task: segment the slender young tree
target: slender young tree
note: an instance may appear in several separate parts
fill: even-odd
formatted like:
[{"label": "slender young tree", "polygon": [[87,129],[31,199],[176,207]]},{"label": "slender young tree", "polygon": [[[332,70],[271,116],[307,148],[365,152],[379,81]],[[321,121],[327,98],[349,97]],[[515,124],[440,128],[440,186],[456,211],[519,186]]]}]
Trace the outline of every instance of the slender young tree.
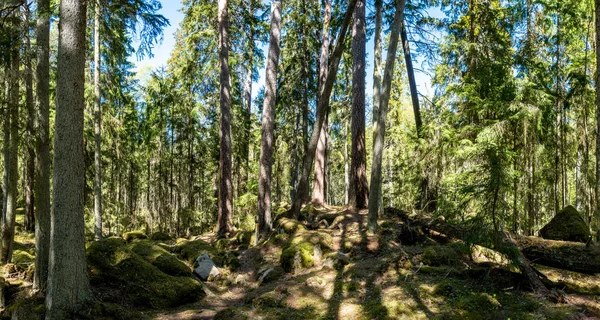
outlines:
[{"label": "slender young tree", "polygon": [[[326,170],[328,135],[328,126],[327,115],[321,129],[321,133],[319,137],[315,158],[315,170],[313,182],[312,197],[311,202],[317,205],[322,205],[326,203],[326,195],[327,191],[326,180]],[[325,3],[323,22],[322,37],[321,50],[319,62],[319,86],[324,85],[327,75],[329,53],[330,39],[331,2],[330,0],[326,0]]]},{"label": "slender young tree", "polygon": [[354,13],[352,36],[352,54],[353,58],[352,75],[352,106],[351,127],[352,143],[350,175],[351,179],[349,186],[349,203],[358,209],[362,209],[366,208],[368,201],[368,185],[366,173],[366,153],[365,130],[365,81],[366,55],[365,51],[366,43],[365,10],[365,0],[358,0],[356,6]]},{"label": "slender young tree", "polygon": [[404,14],[405,0],[396,0],[396,10],[391,31],[389,46],[387,52],[386,62],[379,109],[373,149],[374,150],[371,177],[371,182],[369,198],[368,229],[371,232],[376,232],[379,209],[379,199],[381,192],[382,161],[383,157],[387,111],[390,98],[391,86],[396,55],[399,35]]},{"label": "slender young tree", "polygon": [[100,51],[100,23],[102,16],[101,6],[99,2],[95,4],[94,27],[94,136],[95,140],[94,163],[95,174],[94,189],[94,228],[95,240],[100,240],[102,237],[102,166],[101,143],[102,139],[101,135],[102,117],[101,102],[100,79],[100,66],[101,62]]},{"label": "slender young tree", "polygon": [[48,269],[50,229],[50,156],[49,148],[50,144],[49,131],[49,99],[50,95],[49,88],[50,73],[49,64],[49,42],[50,20],[50,0],[38,0],[37,7],[38,13],[36,27],[37,57],[36,76],[36,107],[37,111],[36,122],[36,144],[35,194],[34,200],[35,204],[35,245],[36,249],[33,290],[45,292],[47,283]]},{"label": "slender young tree", "polygon": [[73,312],[77,311],[90,296],[90,291],[85,253],[84,202],[84,182],[85,178],[83,144],[85,59],[86,0],[61,0],[60,8],[58,58],[56,97],[56,125],[54,141],[53,203],[52,208],[48,284],[46,303],[46,319],[65,319],[71,317]]},{"label": "slender young tree", "polygon": [[270,232],[272,228],[271,213],[271,187],[273,155],[274,127],[275,107],[277,95],[277,74],[280,51],[281,15],[281,0],[271,0],[271,25],[269,45],[265,77],[266,81],[262,119],[262,130],[258,192],[258,228],[260,233],[264,234]]},{"label": "slender young tree", "polygon": [[313,129],[306,153],[303,160],[302,174],[298,184],[296,195],[290,212],[294,217],[298,217],[302,204],[308,200],[309,185],[308,180],[312,167],[315,155],[317,145],[323,123],[326,117],[327,111],[329,107],[329,101],[337,73],[342,54],[344,50],[346,34],[357,0],[351,0],[348,5],[347,11],[344,17],[335,46],[335,48],[332,54],[325,82],[320,88],[316,112],[316,118],[313,127]]},{"label": "slender young tree", "polygon": [[219,54],[220,76],[220,109],[221,113],[220,128],[220,152],[219,163],[220,175],[218,205],[218,219],[217,236],[224,237],[233,230],[232,219],[232,200],[233,196],[232,173],[232,154],[231,129],[231,109],[229,63],[229,31],[228,0],[218,0],[218,7]]},{"label": "slender young tree", "polygon": [[381,65],[382,61],[381,44],[382,22],[382,0],[375,0],[375,18],[374,41],[374,60],[373,83],[373,109],[372,120],[374,129],[372,134],[374,134],[377,122],[379,106],[380,104],[381,76]]}]

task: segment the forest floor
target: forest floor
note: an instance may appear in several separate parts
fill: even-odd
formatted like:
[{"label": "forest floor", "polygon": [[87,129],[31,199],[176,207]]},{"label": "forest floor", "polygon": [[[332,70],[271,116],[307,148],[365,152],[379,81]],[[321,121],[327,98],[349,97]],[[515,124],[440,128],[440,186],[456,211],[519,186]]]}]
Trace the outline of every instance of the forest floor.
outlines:
[{"label": "forest floor", "polygon": [[[562,283],[567,303],[554,304],[528,291],[522,277],[499,256],[481,247],[470,252],[462,243],[434,234],[423,234],[413,239],[406,239],[407,223],[387,212],[380,221],[380,230],[377,235],[366,235],[366,212],[337,207],[309,208],[305,212],[313,223],[300,223],[294,220],[279,219],[276,235],[256,246],[247,246],[248,241],[237,238],[216,241],[214,234],[207,234],[187,240],[118,240],[127,244],[132,252],[144,255],[136,246],[155,245],[170,251],[191,268],[190,259],[186,259],[186,248],[202,248],[190,245],[206,244],[215,256],[233,253],[239,261],[234,268],[220,268],[222,276],[202,284],[205,295],[198,298],[182,296],[190,302],[176,307],[142,307],[130,304],[121,291],[106,291],[93,280],[98,263],[92,263],[91,270],[94,290],[99,299],[111,300],[110,295],[117,297],[110,303],[128,311],[113,312],[113,316],[87,317],[93,319],[132,318],[165,320],[170,319],[471,319],[600,319],[600,274],[587,275],[539,266],[535,267],[553,282]],[[34,252],[32,235],[18,233],[15,246],[20,273],[11,273],[5,266],[5,278],[23,291],[30,286],[26,261],[31,261]],[[143,283],[138,286],[153,291],[152,283]],[[88,262],[93,257],[88,245]],[[268,277],[263,275],[268,268],[272,270]]]},{"label": "forest floor", "polygon": [[568,286],[566,304],[554,304],[544,300],[527,291],[519,274],[510,271],[510,267],[483,249],[472,259],[461,252],[460,245],[436,237],[424,237],[412,245],[403,245],[396,230],[402,230],[401,221],[387,215],[381,222],[381,231],[376,237],[365,234],[367,212],[332,207],[315,210],[319,220],[330,220],[332,224],[315,228],[316,232],[330,234],[332,241],[330,251],[343,253],[349,259],[344,263],[339,263],[333,268],[323,261],[311,267],[298,269],[266,284],[257,280],[257,269],[279,265],[284,246],[275,241],[267,241],[264,245],[241,250],[240,257],[241,267],[225,281],[205,283],[211,293],[200,302],[152,316],[156,319],[325,319],[600,319],[600,277],[538,266],[543,273],[553,281],[562,281]]}]

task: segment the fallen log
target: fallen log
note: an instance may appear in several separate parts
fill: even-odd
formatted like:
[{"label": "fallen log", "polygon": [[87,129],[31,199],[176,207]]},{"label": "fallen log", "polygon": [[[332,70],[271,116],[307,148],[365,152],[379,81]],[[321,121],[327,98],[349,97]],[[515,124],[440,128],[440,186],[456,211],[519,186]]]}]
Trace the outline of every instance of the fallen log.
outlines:
[{"label": "fallen log", "polygon": [[[509,236],[514,242],[517,248],[523,255],[533,263],[566,270],[589,274],[593,274],[600,273],[600,246],[596,245],[587,245],[583,243],[542,239],[538,237],[530,237],[510,234]],[[460,239],[464,239],[469,231],[466,227],[448,223],[442,218],[435,218],[429,215],[424,214],[414,215],[409,215],[405,212],[391,208],[386,208],[386,214],[392,215],[398,217],[403,220],[408,221],[413,225],[419,225],[427,229],[439,232],[452,238]],[[485,244],[477,243],[483,246],[487,246]]]},{"label": "fallen log", "polygon": [[596,245],[587,245],[583,243],[562,241],[548,240],[536,237],[514,236],[515,241],[520,251],[533,263],[566,270],[589,274],[593,274],[600,273],[600,247]]}]

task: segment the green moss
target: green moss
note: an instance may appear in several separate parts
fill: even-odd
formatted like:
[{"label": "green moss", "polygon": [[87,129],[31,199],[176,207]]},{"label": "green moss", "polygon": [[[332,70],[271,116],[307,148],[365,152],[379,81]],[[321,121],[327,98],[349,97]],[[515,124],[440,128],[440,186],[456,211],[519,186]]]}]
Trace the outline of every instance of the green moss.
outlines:
[{"label": "green moss", "polygon": [[502,306],[496,298],[496,295],[483,292],[481,293],[469,293],[458,298],[453,304],[456,308],[469,311],[476,312],[481,312],[492,311],[501,308]]},{"label": "green moss", "polygon": [[43,295],[30,295],[25,292],[19,293],[12,304],[8,308],[6,313],[12,315],[12,319],[32,319],[30,320],[38,319],[42,320],[45,316],[45,300]]},{"label": "green moss", "polygon": [[15,264],[24,269],[27,269],[31,264],[35,262],[35,257],[31,254],[26,251],[19,250],[15,250],[13,251],[12,262]]},{"label": "green moss", "polygon": [[232,308],[228,308],[220,311],[215,315],[214,319],[217,320],[244,320],[248,319],[248,316],[247,316],[242,312],[236,309]]},{"label": "green moss", "polygon": [[163,232],[162,232],[154,232],[150,237],[151,240],[156,241],[169,241],[174,239],[168,234]]},{"label": "green moss", "polygon": [[133,240],[140,239],[145,239],[147,238],[146,234],[140,231],[134,231],[130,232],[127,232],[123,234],[123,239],[124,239],[129,242]]},{"label": "green moss", "polygon": [[423,253],[422,259],[425,264],[432,266],[460,266],[462,262],[468,260],[464,252],[462,247],[455,245],[436,245],[434,246],[430,246],[425,249]]},{"label": "green moss", "polygon": [[241,231],[236,234],[235,239],[236,239],[238,244],[241,245],[249,246],[253,243],[251,243],[252,237],[254,234],[254,232],[252,231]]},{"label": "green moss", "polygon": [[543,238],[547,239],[568,241],[585,242],[590,238],[590,231],[585,221],[577,210],[573,206],[569,205],[562,210],[545,226],[540,230],[540,234]]},{"label": "green moss", "polygon": [[[137,242],[128,247],[121,242],[114,239],[107,239],[89,244],[87,250],[87,255],[90,272],[90,280],[93,285],[103,288],[109,288],[111,292],[118,291],[118,295],[113,294],[115,301],[105,301],[108,302],[121,303],[125,302],[133,305],[156,308],[173,307],[190,302],[194,302],[204,295],[201,285],[195,280],[190,277],[177,277],[169,275],[150,263],[136,252],[140,252],[148,257],[156,253],[158,246],[150,246],[149,250],[146,242]],[[161,252],[157,257],[165,253]]]},{"label": "green moss", "polygon": [[174,252],[181,256],[183,259],[191,264],[204,252],[208,253],[212,256],[216,255],[217,251],[211,245],[201,239],[190,241],[186,239],[177,239],[177,242],[174,248]]},{"label": "green moss", "polygon": [[147,240],[143,240],[132,244],[132,250],[145,260],[167,274],[175,276],[183,276],[190,275],[191,269],[183,262],[176,257],[160,247]]},{"label": "green moss", "polygon": [[284,249],[281,255],[280,262],[283,269],[287,272],[292,272],[294,268],[294,262],[296,254],[299,253],[300,259],[301,267],[309,267],[313,266],[315,261],[313,256],[314,252],[314,245],[309,242],[303,242],[298,244],[292,245]]},{"label": "green moss", "polygon": [[286,233],[293,234],[297,232],[303,231],[307,230],[306,229],[303,224],[298,221],[294,219],[286,218],[280,218],[277,223],[279,227],[279,228],[283,229]]},{"label": "green moss", "polygon": [[331,249],[333,246],[333,238],[327,233],[320,231],[302,231],[304,232],[299,232],[294,235],[291,241],[291,245],[294,245],[305,242],[309,242],[313,244],[313,245],[320,244],[322,249]]},{"label": "green moss", "polygon": [[237,240],[236,239],[222,238],[223,239],[219,239],[215,244],[216,249],[219,250],[224,250],[236,245],[237,244]]}]

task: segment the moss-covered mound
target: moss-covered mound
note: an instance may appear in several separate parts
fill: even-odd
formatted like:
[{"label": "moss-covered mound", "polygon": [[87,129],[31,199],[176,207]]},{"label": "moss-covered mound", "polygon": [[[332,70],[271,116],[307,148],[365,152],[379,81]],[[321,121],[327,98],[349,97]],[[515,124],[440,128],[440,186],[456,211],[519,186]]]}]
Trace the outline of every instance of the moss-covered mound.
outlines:
[{"label": "moss-covered mound", "polygon": [[178,258],[161,247],[154,244],[150,241],[146,240],[142,240],[131,245],[132,251],[137,254],[145,260],[165,273],[174,276],[189,276],[191,273],[191,269],[182,261],[178,259]]},{"label": "moss-covered mound", "polygon": [[218,267],[226,267],[234,271],[240,266],[239,260],[232,250],[220,250],[206,242],[200,239],[194,240],[190,240],[179,238],[172,251],[177,254],[182,259],[193,265],[196,259],[206,251]]},{"label": "moss-covered mound", "polygon": [[29,266],[35,262],[35,256],[26,251],[20,250],[14,250],[12,257],[12,262],[16,265],[25,270],[27,270]]},{"label": "moss-covered mound", "polygon": [[452,243],[448,245],[436,245],[427,247],[424,251],[422,257],[422,261],[426,264],[432,266],[460,266],[464,262],[468,260],[467,253],[468,248],[466,248],[459,244]]},{"label": "moss-covered mound", "polygon": [[305,231],[306,229],[303,224],[298,221],[294,219],[286,218],[280,218],[277,222],[279,228],[283,229],[286,233],[292,234],[298,232]]},{"label": "moss-covered mound", "polygon": [[131,232],[127,232],[123,234],[123,239],[124,239],[129,242],[133,240],[140,239],[146,239],[147,237],[148,236],[144,233],[140,231],[133,231]]},{"label": "moss-covered mound", "polygon": [[[90,243],[87,249],[87,255],[90,278],[91,283],[96,290],[101,292],[105,302],[125,303],[135,306],[157,308],[172,307],[191,302],[198,301],[204,294],[200,283],[190,277],[177,277],[168,274],[146,260],[155,256],[159,252],[158,257],[166,252],[161,252],[159,247],[137,243],[129,245],[122,238],[108,238],[101,241]],[[143,257],[136,252],[143,253]]]},{"label": "moss-covered mound", "polygon": [[586,223],[578,211],[573,206],[569,205],[562,210],[545,226],[540,231],[540,235],[545,239],[580,242],[586,242],[590,236],[590,232]]},{"label": "moss-covered mound", "polygon": [[313,266],[315,263],[315,250],[318,244],[320,248],[321,253],[332,248],[333,244],[333,240],[331,236],[325,232],[313,231],[303,231],[295,234],[290,238],[288,243],[284,247],[280,259],[281,265],[286,272],[291,272],[298,268],[305,268]]},{"label": "moss-covered mound", "polygon": [[150,239],[154,241],[169,241],[174,239],[168,234],[163,232],[162,232],[156,232],[151,234]]}]

